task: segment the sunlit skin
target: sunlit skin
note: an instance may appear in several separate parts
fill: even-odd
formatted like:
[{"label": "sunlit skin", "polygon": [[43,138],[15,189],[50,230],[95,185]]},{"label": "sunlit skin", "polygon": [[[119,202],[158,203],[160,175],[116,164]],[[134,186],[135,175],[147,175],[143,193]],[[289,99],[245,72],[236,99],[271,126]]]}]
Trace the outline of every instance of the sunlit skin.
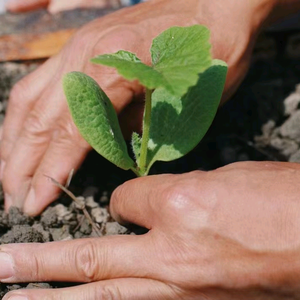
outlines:
[{"label": "sunlit skin", "polygon": [[[287,299],[299,294],[300,266],[300,212],[300,167],[296,163],[246,162],[233,164],[210,172],[195,172],[179,175],[156,175],[132,180],[120,186],[112,195],[110,210],[113,217],[121,223],[134,223],[150,229],[147,234],[139,236],[119,236],[45,244],[5,245],[0,247],[1,253],[9,254],[12,266],[0,259],[0,276],[3,282],[44,281],[81,281],[89,284],[58,290],[33,290],[10,292],[5,300],[14,295],[25,295],[29,299],[117,299],[125,300],[182,299],[186,300],[217,299]],[[255,38],[264,23],[284,16],[300,8],[300,1],[255,0],[251,1],[221,0],[153,0],[146,3],[122,10],[87,25],[79,31],[62,51],[16,85],[12,92],[4,125],[0,151],[2,176],[6,207],[17,205],[31,215],[39,214],[59,193],[41,174],[45,173],[61,182],[65,180],[70,170],[78,167],[90,149],[86,142],[81,138],[70,116],[61,87],[61,76],[70,71],[81,71],[90,75],[98,81],[111,99],[120,118],[125,133],[140,128],[140,119],[143,107],[143,89],[135,82],[126,82],[111,69],[90,64],[88,59],[98,54],[113,52],[122,49],[134,52],[146,63],[150,63],[149,50],[152,38],[170,26],[179,25],[206,24],[212,32],[213,57],[227,61],[229,69],[224,96],[224,100],[230,96],[242,80],[246,72]]]}]

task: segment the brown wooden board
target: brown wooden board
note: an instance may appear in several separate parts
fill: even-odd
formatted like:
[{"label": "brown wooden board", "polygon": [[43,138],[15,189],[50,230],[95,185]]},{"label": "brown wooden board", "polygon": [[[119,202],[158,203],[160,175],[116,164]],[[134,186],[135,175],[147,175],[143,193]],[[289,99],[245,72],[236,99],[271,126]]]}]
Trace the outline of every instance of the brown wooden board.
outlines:
[{"label": "brown wooden board", "polygon": [[1,36],[0,39],[0,62],[6,61],[27,60],[40,59],[49,57],[59,52],[59,51],[74,33],[77,29],[66,29],[53,32],[33,34],[16,34]]},{"label": "brown wooden board", "polygon": [[64,12],[54,15],[50,14],[44,10],[29,13],[19,14],[7,14],[0,16],[0,62],[7,61],[24,60],[28,60],[46,58],[57,53],[69,39],[79,27],[91,21],[114,11],[111,9],[76,9],[76,10]]}]

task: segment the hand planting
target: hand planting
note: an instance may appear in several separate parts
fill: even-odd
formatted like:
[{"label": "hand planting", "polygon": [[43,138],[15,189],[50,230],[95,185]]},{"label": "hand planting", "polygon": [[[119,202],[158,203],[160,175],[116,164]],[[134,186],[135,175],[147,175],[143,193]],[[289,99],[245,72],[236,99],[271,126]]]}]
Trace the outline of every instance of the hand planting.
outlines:
[{"label": "hand planting", "polygon": [[145,65],[135,54],[122,50],[112,54],[101,55],[91,59],[93,63],[114,67],[126,80],[138,80],[145,88],[145,105],[142,136],[134,132],[131,143],[134,155],[135,161],[130,157],[125,141],[122,135],[117,116],[112,103],[104,92],[92,78],[80,72],[72,72],[65,75],[63,82],[65,93],[74,122],[82,135],[91,146],[104,157],[122,169],[134,171],[137,176],[143,176],[148,174],[149,170],[155,161],[170,161],[182,157],[195,147],[204,136],[212,122],[218,107],[224,87],[227,71],[227,66],[225,62],[211,59],[209,38],[210,38],[209,30],[200,24],[188,27],[171,27],[155,38],[150,49],[152,61],[152,66]]}]

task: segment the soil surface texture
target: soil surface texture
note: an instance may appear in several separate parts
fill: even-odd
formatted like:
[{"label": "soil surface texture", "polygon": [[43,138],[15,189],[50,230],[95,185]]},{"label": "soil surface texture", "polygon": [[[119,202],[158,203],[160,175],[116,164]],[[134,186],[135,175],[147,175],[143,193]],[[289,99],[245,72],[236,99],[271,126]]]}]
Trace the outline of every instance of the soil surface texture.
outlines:
[{"label": "soil surface texture", "polygon": [[[268,160],[300,162],[300,40],[300,31],[287,30],[284,35],[272,32],[266,33],[261,36],[256,47],[252,64],[248,75],[239,89],[232,99],[220,109],[213,124],[208,133],[198,146],[184,158],[168,163],[156,163],[152,170],[152,174],[161,173],[182,173],[198,169],[203,170],[211,170],[233,162],[251,160]],[[45,242],[96,236],[85,217],[80,207],[64,195],[44,211],[41,216],[33,218],[23,215],[17,208],[13,208],[6,215],[3,208],[3,193],[0,189],[0,245],[8,243]],[[101,235],[120,234],[133,234],[128,229],[121,226],[110,217],[108,210],[109,199],[112,192],[120,183],[135,177],[131,173],[120,170],[94,153],[91,153],[75,176],[70,188],[85,204],[95,223],[98,224]],[[0,67],[0,122],[2,122],[7,104],[8,95],[12,85],[25,74],[36,68],[37,64],[3,63]],[[67,283],[30,283],[19,285],[10,285],[0,284],[0,299],[10,290],[22,288],[46,288],[67,286]]]}]

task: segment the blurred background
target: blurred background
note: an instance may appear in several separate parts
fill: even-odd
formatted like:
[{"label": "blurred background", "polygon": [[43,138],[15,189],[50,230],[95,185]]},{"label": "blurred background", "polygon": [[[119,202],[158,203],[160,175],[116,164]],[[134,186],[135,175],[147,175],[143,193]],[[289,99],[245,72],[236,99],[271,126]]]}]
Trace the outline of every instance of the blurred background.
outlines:
[{"label": "blurred background", "polygon": [[5,11],[5,4],[7,0],[0,0],[0,14],[3,14]]}]

